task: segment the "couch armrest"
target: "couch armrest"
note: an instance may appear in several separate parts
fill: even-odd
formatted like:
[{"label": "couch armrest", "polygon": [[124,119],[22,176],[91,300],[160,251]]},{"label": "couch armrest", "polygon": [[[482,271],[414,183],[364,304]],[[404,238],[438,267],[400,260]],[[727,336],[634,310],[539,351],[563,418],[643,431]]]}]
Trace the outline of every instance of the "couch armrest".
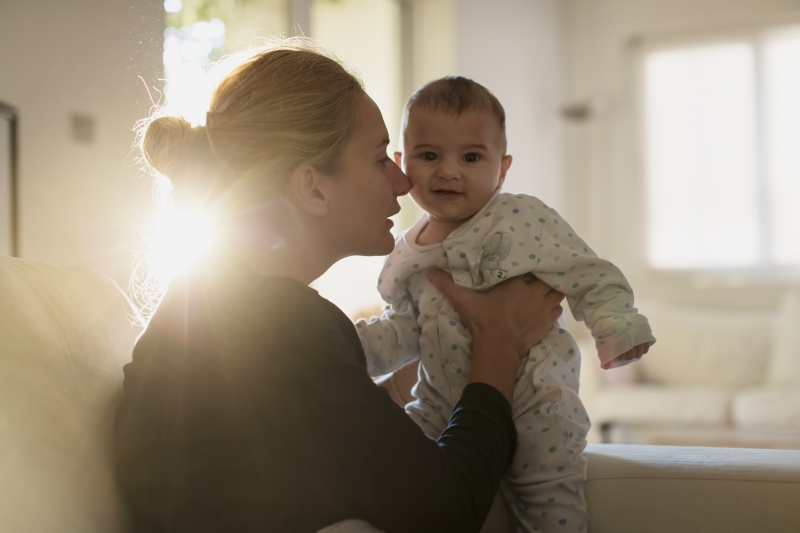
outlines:
[{"label": "couch armrest", "polygon": [[749,532],[762,531],[796,533],[800,528],[800,451],[631,445],[592,444],[587,447],[588,474],[585,486],[590,518],[591,533],[626,533]]}]

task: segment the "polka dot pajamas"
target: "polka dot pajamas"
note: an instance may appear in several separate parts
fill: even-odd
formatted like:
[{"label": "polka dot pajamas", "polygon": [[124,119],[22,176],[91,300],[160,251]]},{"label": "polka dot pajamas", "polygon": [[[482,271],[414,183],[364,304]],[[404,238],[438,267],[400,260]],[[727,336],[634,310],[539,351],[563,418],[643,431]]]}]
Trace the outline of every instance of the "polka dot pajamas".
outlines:
[{"label": "polka dot pajamas", "polygon": [[[426,278],[425,271],[433,266],[449,271],[458,285],[483,290],[510,277],[532,272],[540,279],[565,294],[574,316],[590,326],[603,364],[643,342],[654,342],[647,319],[633,308],[633,292],[621,272],[614,265],[597,257],[560,216],[535,197],[497,193],[484,208],[441,243],[422,247],[415,240],[427,222],[425,216],[397,240],[395,249],[387,258],[377,286],[388,306],[381,317],[355,324],[366,353],[370,375],[383,375],[420,358],[419,379],[412,392],[416,400],[405,407],[408,413],[431,438],[437,438],[446,425],[452,409],[465,387],[472,354],[471,336],[452,307]],[[590,422],[578,396],[580,357],[575,341],[561,325],[553,329],[529,354],[518,374],[513,403],[513,414],[518,433],[517,451],[501,490],[513,514],[519,531],[586,531],[587,517],[583,491],[586,463],[582,453]]]}]

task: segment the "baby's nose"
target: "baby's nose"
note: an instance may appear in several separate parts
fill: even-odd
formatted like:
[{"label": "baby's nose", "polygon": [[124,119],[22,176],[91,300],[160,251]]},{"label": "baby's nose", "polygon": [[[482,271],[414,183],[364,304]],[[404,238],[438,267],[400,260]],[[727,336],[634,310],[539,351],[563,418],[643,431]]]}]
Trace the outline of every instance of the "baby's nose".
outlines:
[{"label": "baby's nose", "polygon": [[458,179],[460,176],[460,172],[457,163],[447,160],[443,160],[440,164],[437,170],[437,176],[446,179]]}]

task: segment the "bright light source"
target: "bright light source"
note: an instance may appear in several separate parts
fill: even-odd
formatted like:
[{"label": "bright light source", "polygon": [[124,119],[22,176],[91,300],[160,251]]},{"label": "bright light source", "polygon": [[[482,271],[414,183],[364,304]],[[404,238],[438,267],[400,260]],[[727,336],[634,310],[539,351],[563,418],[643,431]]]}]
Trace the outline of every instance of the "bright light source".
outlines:
[{"label": "bright light source", "polygon": [[151,260],[151,266],[159,279],[161,286],[166,287],[171,280],[187,271],[192,261],[210,249],[214,240],[211,221],[208,216],[201,214],[180,215],[170,208],[166,208],[161,215],[159,223],[159,232]]},{"label": "bright light source", "polygon": [[207,75],[207,66],[224,54],[225,28],[223,21],[219,19],[214,19],[208,22],[202,21],[181,28],[169,27],[164,31],[164,51],[163,55],[166,83],[165,88],[166,106],[169,113],[181,115],[190,122],[196,124],[204,124],[206,111],[212,90],[212,84]]},{"label": "bright light source", "polygon": [[192,25],[192,35],[196,40],[201,42],[205,40],[213,37],[212,29],[209,22],[203,21],[199,21]]},{"label": "bright light source", "polygon": [[224,39],[226,32],[225,26],[223,21],[219,18],[215,18],[209,22],[210,30],[210,36],[214,39]]},{"label": "bright light source", "polygon": [[164,0],[164,8],[166,12],[171,13],[177,13],[181,11],[183,6],[181,0]]}]

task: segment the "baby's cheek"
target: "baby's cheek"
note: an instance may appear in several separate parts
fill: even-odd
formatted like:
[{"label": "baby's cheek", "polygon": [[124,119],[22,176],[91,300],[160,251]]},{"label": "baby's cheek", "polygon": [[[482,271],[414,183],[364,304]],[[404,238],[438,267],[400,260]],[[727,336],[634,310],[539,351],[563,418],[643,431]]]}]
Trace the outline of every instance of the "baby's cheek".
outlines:
[{"label": "baby's cheek", "polygon": [[426,211],[430,211],[430,202],[425,196],[421,189],[413,185],[412,182],[412,187],[409,194],[412,198],[422,209]]},{"label": "baby's cheek", "polygon": [[414,187],[413,184],[410,193],[411,196],[414,200],[424,211],[440,216],[444,215],[443,209],[445,209],[441,202],[426,189],[428,188],[420,187]]}]

